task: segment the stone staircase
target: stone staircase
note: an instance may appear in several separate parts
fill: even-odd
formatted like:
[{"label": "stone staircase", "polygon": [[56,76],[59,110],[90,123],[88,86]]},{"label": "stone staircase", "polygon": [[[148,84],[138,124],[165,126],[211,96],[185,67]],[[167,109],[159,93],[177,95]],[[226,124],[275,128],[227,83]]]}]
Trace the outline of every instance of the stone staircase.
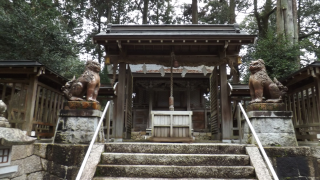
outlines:
[{"label": "stone staircase", "polygon": [[222,179],[256,179],[254,168],[250,164],[250,160],[248,155],[246,155],[245,145],[227,144],[212,144],[196,143],[192,144],[174,143],[107,143],[105,146],[105,151],[101,157],[101,161],[96,170],[94,180],[139,179],[155,179],[162,178],[169,179],[173,178],[194,179],[194,178],[209,179],[217,178]]}]

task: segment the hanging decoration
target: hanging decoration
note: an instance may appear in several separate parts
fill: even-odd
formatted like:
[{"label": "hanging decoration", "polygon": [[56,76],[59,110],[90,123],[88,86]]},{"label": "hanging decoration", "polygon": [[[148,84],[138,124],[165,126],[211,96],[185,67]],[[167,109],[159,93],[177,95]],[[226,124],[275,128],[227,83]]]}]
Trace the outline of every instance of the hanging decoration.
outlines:
[{"label": "hanging decoration", "polygon": [[204,75],[205,77],[207,74],[207,70],[205,66],[203,66],[202,71],[202,72]]},{"label": "hanging decoration", "polygon": [[165,72],[163,66],[159,69],[159,73],[160,72],[162,77],[166,76],[165,75]]},{"label": "hanging decoration", "polygon": [[142,69],[144,74],[148,73],[147,72],[147,69],[145,64],[143,64]]},{"label": "hanging decoration", "polygon": [[184,78],[187,72],[187,70],[184,66],[182,72],[181,76]]}]

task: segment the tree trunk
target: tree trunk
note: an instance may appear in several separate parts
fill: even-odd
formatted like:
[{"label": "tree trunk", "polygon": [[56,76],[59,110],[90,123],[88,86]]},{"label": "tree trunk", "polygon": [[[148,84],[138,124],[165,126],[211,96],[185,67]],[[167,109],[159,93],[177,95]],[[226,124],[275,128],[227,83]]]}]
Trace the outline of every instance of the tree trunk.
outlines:
[{"label": "tree trunk", "polygon": [[235,14],[235,0],[230,0],[229,2],[230,6],[229,7],[229,11],[230,17],[229,24],[233,24],[237,22],[236,21],[235,17],[236,19]]},{"label": "tree trunk", "polygon": [[298,32],[297,13],[297,9],[296,0],[277,0],[277,34],[280,35],[284,35],[287,40],[293,44],[297,42],[298,42]]},{"label": "tree trunk", "polygon": [[148,12],[148,8],[149,0],[144,0],[143,15],[143,20],[142,24],[148,24],[147,20]]},{"label": "tree trunk", "polygon": [[192,0],[192,24],[198,24],[198,4],[197,0]]},{"label": "tree trunk", "polygon": [[111,23],[111,6],[112,6],[110,1],[107,1],[107,24],[110,23]]}]

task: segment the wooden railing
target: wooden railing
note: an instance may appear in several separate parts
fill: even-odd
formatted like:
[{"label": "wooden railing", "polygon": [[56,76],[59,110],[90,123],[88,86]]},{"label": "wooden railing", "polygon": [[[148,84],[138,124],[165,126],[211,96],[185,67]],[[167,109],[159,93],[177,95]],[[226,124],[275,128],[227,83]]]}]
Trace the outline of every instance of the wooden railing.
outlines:
[{"label": "wooden railing", "polygon": [[296,89],[288,94],[285,100],[287,110],[293,111],[293,123],[295,130],[297,139],[301,141],[307,140],[312,141],[317,140],[317,134],[320,134],[320,108],[318,99],[317,95],[317,91],[314,83],[301,87]]},{"label": "wooden railing", "polygon": [[63,105],[65,98],[60,91],[58,91],[44,84],[38,82],[34,112],[33,121],[32,120],[33,126],[32,130],[36,132],[36,136],[41,137],[53,137],[55,128],[58,118],[58,114]]},{"label": "wooden railing", "polygon": [[[12,127],[27,131],[29,122],[33,123],[32,124],[32,131],[35,131],[35,135],[39,137],[52,137],[53,135],[58,117],[58,114],[65,100],[61,92],[38,81],[37,85],[35,98],[35,102],[33,104],[29,95],[33,93],[31,89],[28,80],[0,80],[1,90],[1,99],[8,105],[7,118]],[[33,116],[27,116],[33,111]]]}]

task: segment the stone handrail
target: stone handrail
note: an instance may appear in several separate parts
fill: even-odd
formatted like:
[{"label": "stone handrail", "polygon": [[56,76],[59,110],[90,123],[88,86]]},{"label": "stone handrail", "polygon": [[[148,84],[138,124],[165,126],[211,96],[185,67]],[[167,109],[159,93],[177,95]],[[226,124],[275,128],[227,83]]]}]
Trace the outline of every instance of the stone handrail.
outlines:
[{"label": "stone handrail", "polygon": [[80,180],[81,177],[85,166],[89,157],[91,151],[94,143],[98,134],[99,131],[105,115],[110,105],[110,101],[107,102],[109,103],[107,103],[100,119],[94,134],[89,146],[88,150],[87,151],[83,161],[77,175],[76,180]]},{"label": "stone handrail", "polygon": [[241,103],[238,103],[238,105],[242,112],[254,137],[264,158],[271,173],[274,179],[275,180],[279,180],[279,179],[266,153],[256,133],[246,113],[243,108]]}]

